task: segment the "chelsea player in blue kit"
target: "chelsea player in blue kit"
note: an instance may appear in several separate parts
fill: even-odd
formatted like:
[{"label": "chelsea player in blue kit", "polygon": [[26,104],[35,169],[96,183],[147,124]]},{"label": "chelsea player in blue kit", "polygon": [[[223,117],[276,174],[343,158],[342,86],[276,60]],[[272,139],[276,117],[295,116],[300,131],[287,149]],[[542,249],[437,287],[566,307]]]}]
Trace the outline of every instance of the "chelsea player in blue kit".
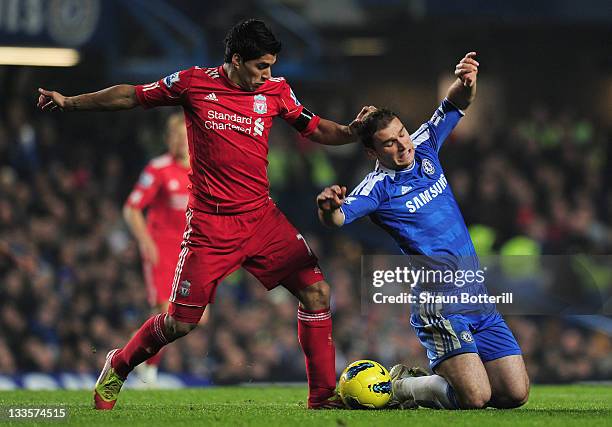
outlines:
[{"label": "chelsea player in blue kit", "polygon": [[[469,52],[458,64],[455,70],[457,78],[431,119],[410,135],[396,114],[386,109],[378,109],[364,117],[359,134],[369,156],[377,159],[376,168],[346,197],[346,187],[335,185],[324,189],[317,198],[320,221],[327,226],[340,227],[366,215],[395,239],[403,253],[410,256],[412,265],[439,271],[478,270],[480,266],[469,233],[438,158],[438,153],[444,141],[462,117],[475,96],[478,67],[474,52]],[[393,405],[405,408],[421,406],[449,409],[510,408],[521,406],[528,400],[529,381],[519,346],[507,325],[492,303],[472,304],[423,302],[417,297],[412,306],[411,322],[421,343],[426,348],[433,376],[397,364],[391,371],[393,386]],[[472,281],[469,285],[453,283],[416,284],[412,294],[430,293],[447,296],[462,293],[472,295],[487,295],[483,282]]]}]

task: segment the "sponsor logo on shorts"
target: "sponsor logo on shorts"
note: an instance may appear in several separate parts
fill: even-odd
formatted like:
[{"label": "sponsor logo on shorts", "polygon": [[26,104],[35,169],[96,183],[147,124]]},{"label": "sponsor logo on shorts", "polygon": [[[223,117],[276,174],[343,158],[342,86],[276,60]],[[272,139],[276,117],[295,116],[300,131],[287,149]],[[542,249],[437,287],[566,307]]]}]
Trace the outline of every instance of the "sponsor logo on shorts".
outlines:
[{"label": "sponsor logo on shorts", "polygon": [[187,280],[183,280],[185,281],[180,282],[179,288],[179,292],[182,297],[188,297],[190,293],[190,291],[191,283]]},{"label": "sponsor logo on shorts", "polygon": [[460,333],[460,337],[464,342],[471,343],[473,342],[473,338],[472,334],[469,331],[465,330],[467,331],[463,331]]}]

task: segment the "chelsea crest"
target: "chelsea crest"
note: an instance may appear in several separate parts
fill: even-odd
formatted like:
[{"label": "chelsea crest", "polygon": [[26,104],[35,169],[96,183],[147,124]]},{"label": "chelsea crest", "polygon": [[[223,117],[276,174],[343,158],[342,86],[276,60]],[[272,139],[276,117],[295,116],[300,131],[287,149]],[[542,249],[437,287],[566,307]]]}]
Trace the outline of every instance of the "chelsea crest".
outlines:
[{"label": "chelsea crest", "polygon": [[430,176],[434,174],[435,170],[435,166],[434,165],[429,159],[425,158],[424,158],[422,162],[422,169],[425,174],[430,175]]}]

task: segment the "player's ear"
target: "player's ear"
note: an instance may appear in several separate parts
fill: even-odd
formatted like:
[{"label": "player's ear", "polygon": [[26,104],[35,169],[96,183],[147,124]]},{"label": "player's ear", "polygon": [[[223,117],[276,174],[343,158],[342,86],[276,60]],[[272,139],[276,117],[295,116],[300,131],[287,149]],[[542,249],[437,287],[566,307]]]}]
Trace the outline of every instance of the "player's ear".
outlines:
[{"label": "player's ear", "polygon": [[242,59],[240,55],[241,54],[235,53],[232,56],[232,64],[235,68],[239,68],[242,63]]}]

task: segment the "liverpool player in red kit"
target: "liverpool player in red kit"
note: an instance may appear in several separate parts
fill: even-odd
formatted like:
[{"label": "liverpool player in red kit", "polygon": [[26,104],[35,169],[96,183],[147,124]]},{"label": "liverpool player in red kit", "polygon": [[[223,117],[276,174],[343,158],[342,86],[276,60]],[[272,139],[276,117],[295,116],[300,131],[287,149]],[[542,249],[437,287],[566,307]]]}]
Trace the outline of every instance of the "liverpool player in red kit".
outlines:
[{"label": "liverpool player in red kit", "polygon": [[250,272],[269,290],[281,284],[298,298],[298,337],[305,356],[309,390],[308,408],[326,408],[339,406],[335,393],[335,355],[330,308],[330,288],[317,264],[317,259],[302,236],[285,217],[270,198],[266,171],[269,133],[274,117],[280,116],[304,136],[320,144],[338,145],[357,141],[355,127],[369,109],[365,107],[350,126],[343,126],[317,116],[302,106],[284,78],[272,77],[271,69],[282,46],[263,22],[249,19],[234,26],[226,36],[224,64],[215,68],[193,67],[173,74],[147,85],[118,85],[93,93],[69,97],[40,88],[39,107],[44,110],[117,110],[133,108],[139,105],[145,108],[166,105],[180,105],[184,108],[190,153],[190,196],[186,217],[187,222],[172,285],[168,312],[151,317],[124,347],[110,351],[94,391],[95,408],[111,409],[127,376],[136,366],[154,355],[164,346],[194,329],[208,304],[213,302],[216,288],[223,278],[241,266]]},{"label": "liverpool player in red kit", "polygon": [[[180,249],[185,222],[185,213],[189,196],[188,192],[189,152],[184,116],[180,113],[175,113],[168,118],[166,128],[166,140],[168,152],[151,160],[142,172],[138,181],[126,201],[123,211],[125,220],[139,244],[148,299],[151,306],[156,312],[167,312],[173,277]],[[157,370],[163,351],[159,351],[156,355],[150,358],[136,368],[138,376],[151,387],[156,384]],[[143,212],[146,208],[146,220]]]}]

